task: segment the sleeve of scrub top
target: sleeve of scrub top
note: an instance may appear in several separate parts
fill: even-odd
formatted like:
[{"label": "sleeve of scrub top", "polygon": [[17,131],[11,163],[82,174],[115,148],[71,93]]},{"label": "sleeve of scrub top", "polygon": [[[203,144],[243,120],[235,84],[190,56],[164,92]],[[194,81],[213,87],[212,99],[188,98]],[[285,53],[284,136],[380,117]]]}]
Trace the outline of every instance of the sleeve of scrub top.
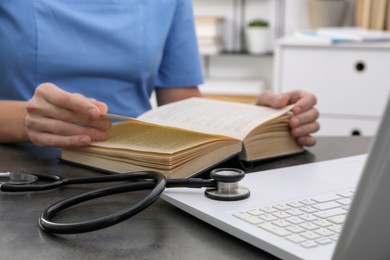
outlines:
[{"label": "sleeve of scrub top", "polygon": [[173,87],[178,86],[182,87],[189,86],[196,86],[203,83],[203,78],[199,52],[198,48],[194,22],[194,18],[192,6],[192,0],[179,0],[178,3],[170,30],[165,44],[163,57],[160,65],[156,82],[156,87]]}]

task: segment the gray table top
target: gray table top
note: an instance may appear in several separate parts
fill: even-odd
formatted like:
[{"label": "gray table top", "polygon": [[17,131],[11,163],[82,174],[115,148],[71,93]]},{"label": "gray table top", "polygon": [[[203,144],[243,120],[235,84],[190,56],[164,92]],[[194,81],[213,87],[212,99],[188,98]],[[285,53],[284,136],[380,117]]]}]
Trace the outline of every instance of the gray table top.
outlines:
[{"label": "gray table top", "polygon": [[[41,213],[47,206],[76,193],[88,190],[91,186],[74,186],[44,192],[0,193],[0,259],[275,259],[275,257],[232,236],[180,210],[160,199],[139,214],[117,225],[101,230],[82,234],[62,235],[50,235],[40,230],[37,221]],[[65,177],[90,176],[97,173],[90,170],[62,163],[58,161],[59,149],[38,148],[31,145],[0,145],[0,171],[33,172],[41,172],[52,173]],[[367,137],[320,137],[316,146],[308,149],[305,153],[289,157],[270,160],[254,165],[248,171],[263,170],[331,159],[365,153],[369,150],[372,139]],[[82,220],[88,217],[97,217],[122,208],[143,193],[138,191],[133,197],[126,194],[115,195],[102,199],[82,204],[60,214],[56,220],[69,222]],[[223,166],[233,166],[237,163],[232,159]]]}]

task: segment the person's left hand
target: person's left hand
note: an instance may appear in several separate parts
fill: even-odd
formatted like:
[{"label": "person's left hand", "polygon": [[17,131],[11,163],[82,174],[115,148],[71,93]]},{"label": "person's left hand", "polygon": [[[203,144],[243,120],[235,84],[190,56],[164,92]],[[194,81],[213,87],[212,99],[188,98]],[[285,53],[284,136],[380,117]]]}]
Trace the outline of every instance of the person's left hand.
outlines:
[{"label": "person's left hand", "polygon": [[260,95],[256,104],[258,105],[269,106],[275,108],[281,108],[287,105],[294,104],[292,111],[294,115],[290,118],[289,122],[291,129],[291,133],[296,139],[298,143],[304,146],[312,146],[316,144],[316,139],[311,134],[319,130],[320,126],[317,120],[319,116],[319,111],[314,106],[316,105],[317,101],[316,97],[311,93],[301,90],[296,90],[286,93],[276,94],[269,91],[266,91]]}]

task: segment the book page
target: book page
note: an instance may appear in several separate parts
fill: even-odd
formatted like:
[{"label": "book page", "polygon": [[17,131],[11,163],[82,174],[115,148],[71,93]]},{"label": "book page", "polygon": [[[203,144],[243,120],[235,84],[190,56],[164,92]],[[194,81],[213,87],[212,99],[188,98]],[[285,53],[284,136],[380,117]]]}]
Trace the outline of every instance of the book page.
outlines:
[{"label": "book page", "polygon": [[234,103],[213,100],[201,98],[191,98],[186,100],[181,101],[162,106],[147,112],[137,118],[140,120],[157,124],[176,127],[213,134],[224,135],[243,140],[247,134],[257,126],[271,119],[279,116],[292,109],[292,105],[281,109],[276,109],[246,104]]},{"label": "book page", "polygon": [[197,133],[185,130],[172,128],[165,128],[133,120],[129,120],[126,122],[117,123],[109,132],[109,136],[108,140],[101,142],[93,142],[91,146],[104,147],[114,149],[127,149],[140,152],[168,154],[173,154],[199,145],[223,139],[224,137],[207,135],[201,133]]}]

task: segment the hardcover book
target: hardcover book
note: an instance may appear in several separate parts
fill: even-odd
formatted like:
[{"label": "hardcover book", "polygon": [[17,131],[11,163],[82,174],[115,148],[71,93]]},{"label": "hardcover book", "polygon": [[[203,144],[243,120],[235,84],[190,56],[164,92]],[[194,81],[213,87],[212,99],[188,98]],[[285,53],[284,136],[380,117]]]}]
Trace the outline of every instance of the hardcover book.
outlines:
[{"label": "hardcover book", "polygon": [[300,152],[304,150],[290,134],[288,121],[291,116],[291,106],[280,109],[200,98],[192,98],[151,109],[136,119],[112,115],[102,115],[124,120],[113,125],[109,132],[108,140],[101,142],[95,142],[85,147],[63,148],[61,158],[66,161],[114,172],[125,172],[145,170],[159,171],[169,178],[186,178],[194,175],[233,156],[238,155],[241,160],[253,161]]}]

